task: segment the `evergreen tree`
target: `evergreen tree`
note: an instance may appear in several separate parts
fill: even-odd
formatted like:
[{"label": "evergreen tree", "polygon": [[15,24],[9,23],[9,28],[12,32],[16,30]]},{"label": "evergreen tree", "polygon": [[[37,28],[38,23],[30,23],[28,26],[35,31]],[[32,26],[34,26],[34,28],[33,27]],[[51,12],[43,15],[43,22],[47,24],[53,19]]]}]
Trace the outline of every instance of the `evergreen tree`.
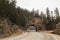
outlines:
[{"label": "evergreen tree", "polygon": [[56,23],[59,23],[60,21],[59,11],[57,7],[54,11],[56,15]]},{"label": "evergreen tree", "polygon": [[50,20],[50,12],[48,7],[46,10],[47,19]]},{"label": "evergreen tree", "polygon": [[20,8],[17,8],[16,19],[16,21],[15,19],[16,24],[23,26],[25,26],[27,22],[26,19],[26,17],[23,13],[23,11],[20,12]]},{"label": "evergreen tree", "polygon": [[55,10],[56,17],[59,17],[59,11],[57,7]]},{"label": "evergreen tree", "polygon": [[42,19],[43,17],[43,19],[47,17],[45,15],[42,10],[40,15]]},{"label": "evergreen tree", "polygon": [[52,21],[51,20],[49,8],[46,9],[47,21],[46,27],[48,30],[52,29]]}]

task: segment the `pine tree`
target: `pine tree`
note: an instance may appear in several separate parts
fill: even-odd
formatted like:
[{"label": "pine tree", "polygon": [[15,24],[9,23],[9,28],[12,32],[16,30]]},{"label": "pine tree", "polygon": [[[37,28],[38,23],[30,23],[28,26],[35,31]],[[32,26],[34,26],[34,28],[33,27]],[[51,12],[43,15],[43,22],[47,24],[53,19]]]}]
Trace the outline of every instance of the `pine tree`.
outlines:
[{"label": "pine tree", "polygon": [[50,12],[48,7],[46,10],[47,19],[50,20]]},{"label": "pine tree", "polygon": [[59,23],[60,21],[59,11],[57,7],[54,11],[56,15],[56,23]]}]

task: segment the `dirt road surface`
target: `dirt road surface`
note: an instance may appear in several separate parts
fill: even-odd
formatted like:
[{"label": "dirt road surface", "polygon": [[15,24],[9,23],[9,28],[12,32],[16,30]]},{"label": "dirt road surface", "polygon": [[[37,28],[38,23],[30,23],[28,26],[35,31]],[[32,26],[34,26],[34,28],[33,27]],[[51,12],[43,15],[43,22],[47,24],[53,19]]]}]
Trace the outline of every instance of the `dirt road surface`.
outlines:
[{"label": "dirt road surface", "polygon": [[21,35],[16,36],[12,37],[4,38],[5,39],[0,39],[1,40],[60,40],[60,37],[56,35],[52,34],[50,34],[42,32],[26,32]]}]

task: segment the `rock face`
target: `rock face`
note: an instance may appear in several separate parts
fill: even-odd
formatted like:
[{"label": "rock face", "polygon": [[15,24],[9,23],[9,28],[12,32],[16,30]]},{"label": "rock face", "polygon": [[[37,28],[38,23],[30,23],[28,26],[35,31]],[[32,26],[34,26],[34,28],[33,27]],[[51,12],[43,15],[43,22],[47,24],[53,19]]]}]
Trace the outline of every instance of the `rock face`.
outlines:
[{"label": "rock face", "polygon": [[[8,20],[4,19],[0,19],[0,38],[2,38],[12,35],[14,33],[18,33],[20,29],[18,28],[20,27],[15,24],[12,25],[10,21],[8,23]],[[10,24],[9,25],[9,23],[10,23]]]},{"label": "rock face", "polygon": [[29,21],[28,25],[33,25],[40,29],[41,30],[45,30],[45,25],[43,25],[42,20],[39,18],[33,18],[30,20]]},{"label": "rock face", "polygon": [[60,36],[60,23],[59,23],[57,24],[56,25],[56,29],[55,34],[59,34]]}]

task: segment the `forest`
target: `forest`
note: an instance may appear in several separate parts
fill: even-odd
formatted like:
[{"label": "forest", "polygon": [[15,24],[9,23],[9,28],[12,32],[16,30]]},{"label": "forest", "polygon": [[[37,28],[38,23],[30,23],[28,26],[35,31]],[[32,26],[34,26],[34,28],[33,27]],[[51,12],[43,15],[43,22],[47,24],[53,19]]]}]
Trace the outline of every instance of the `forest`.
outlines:
[{"label": "forest", "polygon": [[[0,19],[4,19],[3,18],[10,21],[12,26],[14,24],[15,24],[19,26],[20,27],[26,28],[25,27],[29,21],[31,17],[32,18],[34,16],[38,18],[42,18],[43,20],[43,22],[42,23],[47,26],[44,27],[48,28],[53,27],[53,30],[55,28],[56,24],[60,23],[60,20],[59,9],[56,7],[54,11],[49,10],[48,6],[46,9],[46,13],[45,14],[42,10],[39,14],[39,10],[38,9],[36,10],[32,9],[32,11],[27,10],[29,9],[24,9],[20,7],[16,7],[16,2],[17,1],[13,0],[10,2],[10,0],[0,0]],[[1,25],[0,28],[1,30]]]}]

